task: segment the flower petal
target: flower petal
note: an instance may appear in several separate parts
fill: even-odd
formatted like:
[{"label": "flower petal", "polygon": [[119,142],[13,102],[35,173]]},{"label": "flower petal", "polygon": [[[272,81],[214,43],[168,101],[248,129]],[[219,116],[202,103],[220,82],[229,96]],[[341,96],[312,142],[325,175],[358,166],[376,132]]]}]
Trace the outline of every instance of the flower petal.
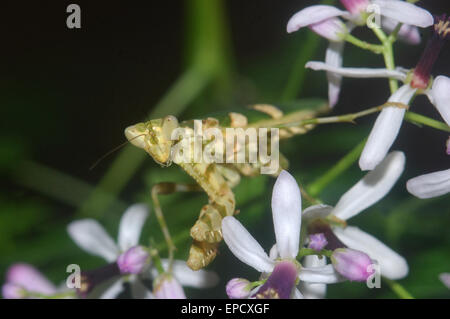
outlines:
[{"label": "flower petal", "polygon": [[118,242],[120,250],[123,252],[132,247],[137,245],[138,243],[142,228],[148,216],[148,206],[144,204],[134,204],[127,209],[123,215],[120,222],[119,227]]},{"label": "flower petal", "polygon": [[[390,106],[383,109],[376,121],[369,136],[359,161],[359,165],[362,170],[372,170],[383,160],[394,142],[399,132],[406,109],[394,106]],[[411,99],[417,90],[412,88],[407,84],[396,91],[390,98],[388,102],[400,103],[408,106]]]},{"label": "flower petal", "polygon": [[333,207],[328,205],[320,204],[318,205],[314,205],[307,208],[303,211],[302,217],[303,221],[308,221],[319,218],[325,218],[332,213]]},{"label": "flower petal", "polygon": [[184,291],[179,282],[174,278],[170,276],[163,276],[156,279],[155,282],[155,287],[153,293],[156,299],[186,299]]},{"label": "flower petal", "polygon": [[450,192],[450,169],[446,170],[440,171],[422,175],[409,180],[407,183],[407,188],[410,193],[419,198],[423,199],[436,197],[441,196]]},{"label": "flower petal", "polygon": [[19,263],[11,266],[8,270],[6,277],[6,281],[13,284],[21,287],[28,291],[50,295],[56,293],[56,287],[40,272],[36,268],[31,265],[23,263]]},{"label": "flower petal", "polygon": [[306,267],[302,267],[298,278],[302,281],[310,283],[322,283],[327,284],[340,282],[346,280],[336,272],[333,266],[330,264],[325,266],[319,267],[312,267],[308,268]]},{"label": "flower petal", "polygon": [[[400,29],[398,33],[398,39],[404,42],[409,44],[416,45],[420,44],[421,40],[420,32],[419,31],[417,27],[405,24],[403,24]],[[398,23],[398,22],[392,19],[388,18],[384,18],[383,20],[382,18],[382,28],[389,33],[391,33],[396,27]]]},{"label": "flower petal", "polygon": [[[300,285],[300,290],[304,297],[308,299],[320,299],[325,298],[327,286],[328,285],[319,283],[314,284],[303,282]],[[325,266],[327,261],[325,257],[321,258],[314,255],[305,256],[304,260],[303,265],[308,268],[317,267],[321,267]]]},{"label": "flower petal", "polygon": [[432,98],[432,102],[433,100],[435,106],[441,115],[448,125],[450,125],[450,78],[443,76],[438,76],[434,81],[431,92]]},{"label": "flower petal", "polygon": [[370,172],[341,197],[339,201],[333,210],[334,215],[344,220],[351,218],[380,200],[389,192],[403,172],[405,164],[405,156],[403,152],[395,151],[389,154],[375,169]]},{"label": "flower petal", "polygon": [[381,275],[391,279],[399,279],[405,277],[408,273],[409,269],[406,260],[401,256],[385,245],[377,239],[356,227],[347,226],[346,228],[335,227],[333,230],[336,236],[346,245],[350,248],[364,252],[369,255],[372,260],[376,260],[380,266]]},{"label": "flower petal", "polygon": [[274,186],[272,194],[272,211],[277,247],[279,253],[281,258],[293,258],[295,259],[298,253],[301,223],[301,199],[300,190],[296,181],[288,172],[282,171],[278,177]]},{"label": "flower petal", "polygon": [[404,1],[377,0],[373,0],[372,3],[380,7],[380,12],[382,16],[387,17],[399,22],[409,25],[425,28],[433,25],[434,21],[433,17],[428,11],[408,2]]},{"label": "flower petal", "polygon": [[260,245],[242,225],[238,220],[231,216],[226,216],[222,222],[222,229],[224,240],[228,247],[237,258],[260,272],[271,272],[273,268],[274,264],[269,258]]},{"label": "flower petal", "polygon": [[406,74],[399,70],[391,70],[380,68],[348,68],[338,67],[331,65],[318,61],[310,61],[306,63],[305,67],[318,71],[322,70],[333,73],[340,76],[356,78],[391,78],[404,81],[406,78]]},{"label": "flower petal", "polygon": [[306,8],[298,12],[293,16],[290,19],[287,25],[287,32],[290,33],[297,31],[301,28],[304,27],[321,22],[330,18],[339,16],[346,15],[346,12],[339,9],[335,7],[326,5],[315,5]]},{"label": "flower petal", "polygon": [[333,17],[314,24],[309,25],[310,29],[319,35],[333,42],[344,42],[345,35],[348,33],[346,26],[339,18]]},{"label": "flower petal", "polygon": [[69,224],[67,229],[70,236],[79,247],[91,254],[102,257],[109,262],[115,261],[119,253],[117,246],[101,225],[96,221],[92,219],[77,220]]},{"label": "flower petal", "polygon": [[[343,51],[345,46],[345,42],[344,41],[340,42],[330,42],[326,52],[325,64],[333,67],[340,68],[343,63]],[[328,87],[329,105],[332,109],[338,102],[341,88],[342,76],[336,73],[331,72],[327,72]]]},{"label": "flower petal", "polygon": [[[174,260],[173,269],[173,275],[178,281],[182,286],[185,286],[197,288],[207,288],[214,287],[219,281],[219,277],[215,272],[203,270],[194,271],[188,267],[185,261],[179,260]],[[168,269],[169,262],[166,258],[162,262],[164,269]]]}]

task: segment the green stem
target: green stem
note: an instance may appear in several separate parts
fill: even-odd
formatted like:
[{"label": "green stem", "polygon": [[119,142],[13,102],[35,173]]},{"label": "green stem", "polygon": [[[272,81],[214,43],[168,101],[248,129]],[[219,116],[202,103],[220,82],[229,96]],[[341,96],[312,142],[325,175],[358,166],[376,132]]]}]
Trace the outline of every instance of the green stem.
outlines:
[{"label": "green stem", "polygon": [[[395,63],[394,59],[392,43],[386,41],[385,50],[383,53],[384,58],[386,66],[387,69],[391,70],[395,70]],[[395,79],[390,78],[389,80],[389,84],[390,88],[392,94],[398,90],[398,81]]]},{"label": "green stem", "polygon": [[383,277],[383,280],[389,285],[391,289],[399,298],[404,299],[414,299],[414,298],[402,285],[397,282],[387,278]]},{"label": "green stem", "polygon": [[308,192],[311,196],[316,197],[319,195],[324,188],[339,176],[357,161],[363,149],[366,142],[366,138],[353,149],[346,155],[336,164],[329,170],[315,181],[307,186]]},{"label": "green stem", "polygon": [[[25,161],[19,165],[17,169],[13,172],[15,178],[15,182],[43,194],[69,205],[76,207],[82,202],[86,200],[92,192],[94,188],[87,183],[76,178],[41,164],[29,161]],[[104,192],[98,192],[98,199],[106,200],[112,203],[119,209],[124,209],[127,207],[126,203],[120,201]]]},{"label": "green stem", "polygon": [[422,115],[412,112],[408,111],[405,115],[405,120],[406,120],[412,123],[420,126],[423,125],[431,127],[446,132],[450,132],[450,126],[445,123],[438,121]]},{"label": "green stem", "polygon": [[347,34],[345,38],[346,41],[352,44],[365,50],[369,50],[376,54],[382,54],[384,51],[384,47],[381,45],[372,44],[361,40],[357,38],[350,34]]},{"label": "green stem", "polygon": [[301,248],[297,256],[297,259],[300,259],[306,256],[313,255],[321,256],[325,256],[330,258],[333,252],[329,250],[323,249],[319,251],[313,250],[315,249],[305,248]]},{"label": "green stem", "polygon": [[[161,261],[161,259],[156,249],[150,249],[150,253],[152,260],[153,265],[155,266],[159,274],[161,274],[165,273],[165,271]],[[170,272],[171,270],[172,269],[167,270]]]}]

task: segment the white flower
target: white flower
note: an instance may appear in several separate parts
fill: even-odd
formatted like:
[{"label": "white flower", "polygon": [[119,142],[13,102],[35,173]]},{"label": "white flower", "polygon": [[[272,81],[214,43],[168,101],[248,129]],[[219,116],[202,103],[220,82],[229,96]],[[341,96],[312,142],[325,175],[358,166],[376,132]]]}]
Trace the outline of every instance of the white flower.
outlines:
[{"label": "white flower", "polygon": [[[140,235],[144,224],[148,216],[148,209],[146,205],[140,204],[136,204],[129,207],[122,216],[119,226],[119,231],[117,245],[113,240],[99,223],[92,219],[87,219],[71,222],[68,227],[68,233],[78,246],[89,253],[103,258],[110,263],[116,263],[121,254],[138,245]],[[184,261],[174,261],[173,276],[183,285],[197,287],[201,288],[217,282],[217,276],[206,271],[194,272],[188,268]],[[129,275],[128,279],[131,285],[131,291],[134,298],[153,298],[153,295],[142,282],[141,279],[148,277],[154,279],[158,276],[156,270],[152,267],[148,270],[144,269],[142,273],[138,275],[134,274]],[[116,298],[123,290],[123,285],[126,278],[123,276],[116,276],[106,283],[106,288],[102,286],[100,298],[105,299]],[[163,266],[167,271],[168,260],[162,260]]]},{"label": "white flower", "polygon": [[[363,170],[370,170],[377,166],[385,156],[394,142],[399,132],[406,109],[394,106],[384,108],[378,117],[370,134],[359,161],[360,168]],[[450,79],[443,76],[439,76],[435,80],[431,90],[427,90],[426,94],[444,119],[449,124],[450,122],[450,106],[449,102],[450,90]],[[405,84],[391,96],[388,102],[399,102],[408,106],[417,89],[410,86],[410,84]],[[449,187],[448,181],[446,185],[441,185],[441,187],[446,188],[448,193]]]},{"label": "white flower", "polygon": [[[420,34],[415,26],[423,27],[427,27],[433,24],[433,18],[429,12],[414,5],[409,3],[396,0],[387,1],[351,0],[340,0],[349,12],[343,11],[332,6],[322,5],[316,5],[308,7],[296,13],[289,21],[287,25],[287,32],[291,33],[307,26],[316,33],[330,41],[330,43],[326,53],[325,64],[332,67],[341,68],[343,61],[343,52],[345,44],[345,36],[351,33],[355,26],[363,24],[362,18],[370,6],[376,5],[383,17],[382,24],[383,28],[392,31],[399,22],[403,23],[398,35],[400,39],[404,40],[409,43],[417,44],[420,40]],[[329,104],[332,109],[337,103],[339,98],[342,76],[335,72],[327,72]],[[342,17],[349,20],[345,25],[338,17]]]},{"label": "white flower", "polygon": [[[392,152],[374,169],[342,196],[334,208],[326,205],[317,205],[310,207],[303,212],[303,221],[307,223],[307,228],[309,233],[315,233],[318,229],[327,236],[327,240],[332,245],[327,249],[333,249],[345,246],[349,248],[361,251],[369,255],[372,260],[376,260],[380,266],[381,275],[391,279],[399,279],[405,277],[408,272],[408,266],[406,260],[388,247],[375,238],[356,227],[344,225],[344,222],[356,215],[377,202],[381,199],[389,192],[404,170],[405,158],[403,152]],[[325,292],[317,284],[314,288],[313,294],[320,296]],[[344,221],[342,227],[337,221]]]},{"label": "white flower", "polygon": [[294,178],[287,171],[282,171],[276,181],[272,196],[272,211],[276,242],[276,246],[270,251],[270,258],[259,244],[238,220],[231,216],[225,217],[222,222],[222,230],[225,242],[234,255],[240,260],[263,274],[263,278],[268,276],[266,283],[253,291],[258,297],[301,298],[301,293],[295,287],[297,278],[304,282],[315,283],[335,283],[342,280],[331,265],[320,267],[309,268],[300,266],[296,260],[299,248],[301,221],[301,201],[300,190]]}]

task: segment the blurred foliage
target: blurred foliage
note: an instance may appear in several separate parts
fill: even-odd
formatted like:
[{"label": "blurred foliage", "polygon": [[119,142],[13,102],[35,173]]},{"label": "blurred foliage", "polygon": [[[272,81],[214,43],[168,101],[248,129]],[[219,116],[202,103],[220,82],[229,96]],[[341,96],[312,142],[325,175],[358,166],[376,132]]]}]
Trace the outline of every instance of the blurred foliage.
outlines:
[{"label": "blurred foliage", "polygon": [[[261,1],[261,7],[234,1],[193,0],[163,12],[185,11],[183,23],[170,26],[171,21],[157,20],[164,25],[154,31],[163,35],[165,31],[179,42],[184,41],[184,54],[170,52],[169,60],[161,66],[160,74],[170,67],[170,59],[183,61],[184,65],[161,79],[153,77],[144,85],[153,88],[162,80],[166,87],[152,92],[152,99],[158,94],[163,97],[158,103],[153,100],[134,105],[110,118],[112,128],[107,128],[110,111],[108,100],[103,101],[95,90],[81,91],[81,101],[96,100],[81,110],[99,109],[91,118],[87,112],[83,123],[71,120],[76,106],[68,102],[67,109],[57,105],[64,93],[56,93],[51,81],[34,84],[33,90],[11,75],[2,78],[1,103],[6,113],[1,119],[3,131],[0,140],[0,174],[5,182],[0,198],[0,274],[3,278],[7,267],[18,260],[34,264],[55,282],[62,282],[66,276],[65,267],[74,262],[87,269],[103,265],[102,259],[84,254],[67,236],[66,225],[78,217],[96,217],[114,238],[117,234],[118,222],[125,208],[131,203],[146,202],[150,205],[149,192],[152,185],[160,181],[190,182],[189,177],[177,167],[161,168],[142,152],[130,147],[92,172],[87,171],[88,164],[105,150],[119,143],[123,128],[140,120],[143,114],[161,116],[167,112],[176,114],[185,119],[198,117],[221,110],[236,109],[250,103],[291,101],[298,97],[317,97],[326,95],[325,74],[308,72],[301,67],[306,59],[323,59],[326,42],[306,30],[288,36],[284,35],[284,23],[295,11],[306,5],[287,0],[284,9],[275,1]],[[405,190],[405,181],[419,172],[449,166],[437,154],[438,142],[430,142],[425,151],[416,150],[418,140],[428,128],[422,130],[407,123],[397,148],[406,150],[409,170],[385,199],[355,218],[350,222],[374,235],[407,258],[411,275],[399,282],[417,298],[449,297],[450,293],[438,279],[438,273],[450,271],[450,211],[447,196],[432,200],[418,200],[411,197]],[[350,124],[320,126],[308,134],[283,142],[281,150],[290,161],[290,170],[302,186],[310,185],[367,136],[373,117]],[[274,180],[266,175],[253,178],[244,178],[235,191],[240,219],[268,251],[274,242],[270,204],[270,195]],[[189,229],[207,199],[204,193],[162,195],[161,203],[177,247],[177,258],[185,259],[190,242]],[[335,112],[352,111],[382,103],[388,94],[386,83],[378,81],[350,81],[344,80],[342,101]],[[210,268],[221,274],[219,287],[205,291],[187,289],[187,295],[193,297],[225,297],[224,285],[231,278],[237,276],[257,279],[257,274],[239,261],[222,244],[220,255]],[[370,290],[357,282],[329,286],[329,298],[391,298],[395,296],[384,282],[381,289]],[[320,195],[321,200],[331,205],[335,204],[341,195],[364,175],[354,164],[329,184]],[[381,65],[379,59],[349,46],[345,55],[349,65]],[[164,254],[165,245],[153,213],[141,237],[142,244],[154,239]],[[445,134],[426,133],[430,141],[446,138]],[[401,45],[398,58],[411,55],[408,47]],[[256,49],[241,49],[255,36]],[[259,31],[250,24],[256,22],[262,33],[245,34],[248,30]],[[276,34],[264,39],[270,27],[276,29]],[[280,12],[266,22],[265,17],[275,10]],[[124,84],[114,94],[119,95],[129,87]],[[131,112],[133,106],[141,109],[141,115]],[[94,188],[104,174],[108,174],[99,187]],[[152,58],[165,54],[154,49]],[[420,48],[414,48],[413,55],[420,56]],[[169,27],[183,33],[175,36]],[[250,11],[255,15],[245,24]],[[364,92],[363,86],[372,88],[370,92]],[[31,57],[30,64],[38,63]]]}]

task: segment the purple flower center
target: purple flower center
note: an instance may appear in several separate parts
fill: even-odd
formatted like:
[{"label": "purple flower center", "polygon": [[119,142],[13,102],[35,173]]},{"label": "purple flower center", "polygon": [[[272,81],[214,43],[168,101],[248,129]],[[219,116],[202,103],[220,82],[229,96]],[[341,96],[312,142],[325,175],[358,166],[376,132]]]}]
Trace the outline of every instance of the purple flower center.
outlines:
[{"label": "purple flower center", "polygon": [[296,265],[290,261],[282,261],[275,266],[273,271],[267,280],[260,288],[255,294],[257,299],[289,299],[291,295],[293,289],[295,285],[298,274],[298,270]]},{"label": "purple flower center", "polygon": [[92,270],[81,273],[81,287],[77,289],[77,294],[81,297],[85,297],[96,287],[100,284],[108,280],[120,275],[120,270],[117,263],[112,263],[102,267]]},{"label": "purple flower center", "polygon": [[445,14],[439,17],[435,17],[435,23],[433,27],[434,32],[432,37],[429,41],[414,71],[413,78],[411,82],[411,87],[421,89],[426,89],[428,86],[431,74],[432,69],[435,63],[438,58],[442,48],[446,40],[450,39],[450,19]]},{"label": "purple flower center", "polygon": [[317,234],[313,234],[309,235],[309,243],[308,248],[318,251],[322,250],[328,243],[328,242],[324,234],[322,233],[315,233]]},{"label": "purple flower center", "polygon": [[[324,236],[326,243],[321,249],[325,249],[334,250],[338,248],[344,248],[346,247],[337,237],[333,232],[328,222],[322,219],[316,219],[308,225],[307,230],[310,236],[318,234],[322,234]],[[313,247],[309,247],[313,249]]]}]

